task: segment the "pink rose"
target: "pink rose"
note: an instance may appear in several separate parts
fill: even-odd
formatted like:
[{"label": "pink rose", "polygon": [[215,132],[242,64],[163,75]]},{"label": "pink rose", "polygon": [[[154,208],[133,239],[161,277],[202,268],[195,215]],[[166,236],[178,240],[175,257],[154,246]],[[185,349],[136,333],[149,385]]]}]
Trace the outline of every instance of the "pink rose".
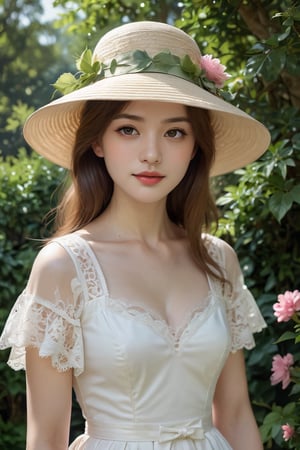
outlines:
[{"label": "pink rose", "polygon": [[282,357],[278,354],[273,357],[272,367],[271,384],[275,385],[282,382],[282,389],[286,389],[290,382],[290,368],[294,363],[294,359],[292,354],[289,353]]},{"label": "pink rose", "polygon": [[277,318],[277,322],[287,322],[293,315],[296,311],[300,311],[300,291],[296,290],[292,292],[291,291],[287,291],[283,294],[278,295],[278,302],[273,305],[273,308],[275,312],[274,314]]},{"label": "pink rose", "polygon": [[282,425],[283,437],[284,440],[287,441],[292,438],[295,432],[294,427],[293,427],[288,424],[284,424],[286,425]]},{"label": "pink rose", "polygon": [[211,57],[213,56],[208,54],[201,56],[200,65],[202,69],[205,73],[207,79],[215,84],[217,88],[222,88],[225,81],[231,76],[225,72],[226,66],[221,64],[219,59]]}]

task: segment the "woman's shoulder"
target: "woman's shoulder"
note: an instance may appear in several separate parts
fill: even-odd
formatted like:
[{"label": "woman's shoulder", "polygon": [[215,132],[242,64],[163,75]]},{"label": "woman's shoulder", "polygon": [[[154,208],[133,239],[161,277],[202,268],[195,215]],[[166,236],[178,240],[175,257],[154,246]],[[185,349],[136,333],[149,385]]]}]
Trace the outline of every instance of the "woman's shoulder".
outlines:
[{"label": "woman's shoulder", "polygon": [[34,260],[29,281],[32,281],[33,279],[41,281],[44,280],[45,282],[49,280],[49,278],[58,282],[74,277],[75,271],[74,264],[67,250],[65,245],[60,245],[62,238],[53,238],[48,241],[38,252]]},{"label": "woman's shoulder", "polygon": [[46,267],[52,268],[58,270],[64,270],[70,263],[70,258],[66,249],[64,245],[59,245],[60,238],[54,238],[45,243],[45,244],[40,250],[37,255],[35,259],[35,263],[38,267],[42,269]]}]

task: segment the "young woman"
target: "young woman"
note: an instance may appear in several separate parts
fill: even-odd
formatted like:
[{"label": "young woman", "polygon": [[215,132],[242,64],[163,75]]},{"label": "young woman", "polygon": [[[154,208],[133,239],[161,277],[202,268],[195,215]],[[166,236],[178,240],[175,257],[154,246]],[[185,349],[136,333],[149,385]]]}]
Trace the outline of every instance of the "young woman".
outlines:
[{"label": "young woman", "polygon": [[260,331],[265,324],[249,291],[244,287],[242,274],[234,251],[224,242],[208,234],[210,222],[217,220],[216,210],[209,188],[209,177],[233,170],[256,159],[268,146],[269,134],[261,124],[215,95],[226,77],[223,66],[209,57],[202,57],[195,42],[183,32],[169,25],[152,22],[139,22],[122,26],[110,32],[100,40],[94,52],[92,71],[76,80],[77,89],[35,112],[25,124],[24,137],[39,153],[54,162],[70,169],[72,181],[57,211],[57,233],[37,255],[27,286],[12,311],[1,338],[1,348],[12,347],[9,363],[15,369],[26,367],[28,417],[27,450],[66,450],[68,446],[72,387],[75,391],[86,421],[86,431],[71,444],[70,449],[103,450],[261,450],[262,446],[248,396],[242,347],[251,348],[254,344],[252,332]]}]

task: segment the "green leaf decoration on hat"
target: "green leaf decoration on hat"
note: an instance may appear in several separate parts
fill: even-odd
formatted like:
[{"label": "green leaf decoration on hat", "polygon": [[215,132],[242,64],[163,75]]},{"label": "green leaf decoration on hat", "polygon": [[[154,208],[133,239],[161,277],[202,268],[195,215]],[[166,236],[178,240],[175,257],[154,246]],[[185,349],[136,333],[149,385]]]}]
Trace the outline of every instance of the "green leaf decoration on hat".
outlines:
[{"label": "green leaf decoration on hat", "polygon": [[65,95],[74,91],[80,88],[80,85],[74,75],[70,73],[65,73],[61,75],[53,85],[54,88],[58,91]]},{"label": "green leaf decoration on hat", "polygon": [[[115,60],[117,65],[120,69],[121,73],[136,73],[144,71],[152,64],[152,60],[149,56],[146,51],[136,50],[137,51],[125,53]],[[122,67],[126,71],[124,72],[122,71]]]},{"label": "green leaf decoration on hat", "polygon": [[76,66],[79,72],[79,76],[76,76],[70,73],[65,73],[61,75],[53,85],[56,91],[58,91],[64,95],[65,95],[88,85],[94,82],[98,75],[101,68],[101,64],[98,61],[92,62],[92,53],[90,49],[85,49],[78,60],[76,62]]},{"label": "green leaf decoration on hat", "polygon": [[[146,51],[138,50],[122,54],[108,62],[93,61],[92,51],[86,48],[75,64],[79,72],[74,75],[67,73],[61,75],[53,85],[56,90],[65,95],[108,77],[117,76],[132,73],[146,72],[170,74],[190,81],[213,94],[225,97],[218,85],[213,79],[214,75],[211,70],[205,70],[205,65],[201,68],[201,61],[197,64],[193,62],[189,55],[186,55],[182,58],[169,52],[168,50],[161,52],[151,57]],[[230,76],[225,71],[225,67],[220,64],[218,60],[209,56],[208,64],[214,68],[215,65],[219,77],[223,75],[224,80]],[[207,55],[201,58],[205,59]]]}]

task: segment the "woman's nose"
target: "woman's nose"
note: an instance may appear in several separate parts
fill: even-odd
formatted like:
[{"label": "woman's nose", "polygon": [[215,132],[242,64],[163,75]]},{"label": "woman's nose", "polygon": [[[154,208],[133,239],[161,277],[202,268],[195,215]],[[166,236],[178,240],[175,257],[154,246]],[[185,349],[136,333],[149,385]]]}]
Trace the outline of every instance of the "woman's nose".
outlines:
[{"label": "woman's nose", "polygon": [[143,142],[141,151],[140,152],[140,160],[143,162],[147,162],[150,164],[157,164],[161,162],[161,151],[160,146],[156,139],[152,138],[148,138]]}]

